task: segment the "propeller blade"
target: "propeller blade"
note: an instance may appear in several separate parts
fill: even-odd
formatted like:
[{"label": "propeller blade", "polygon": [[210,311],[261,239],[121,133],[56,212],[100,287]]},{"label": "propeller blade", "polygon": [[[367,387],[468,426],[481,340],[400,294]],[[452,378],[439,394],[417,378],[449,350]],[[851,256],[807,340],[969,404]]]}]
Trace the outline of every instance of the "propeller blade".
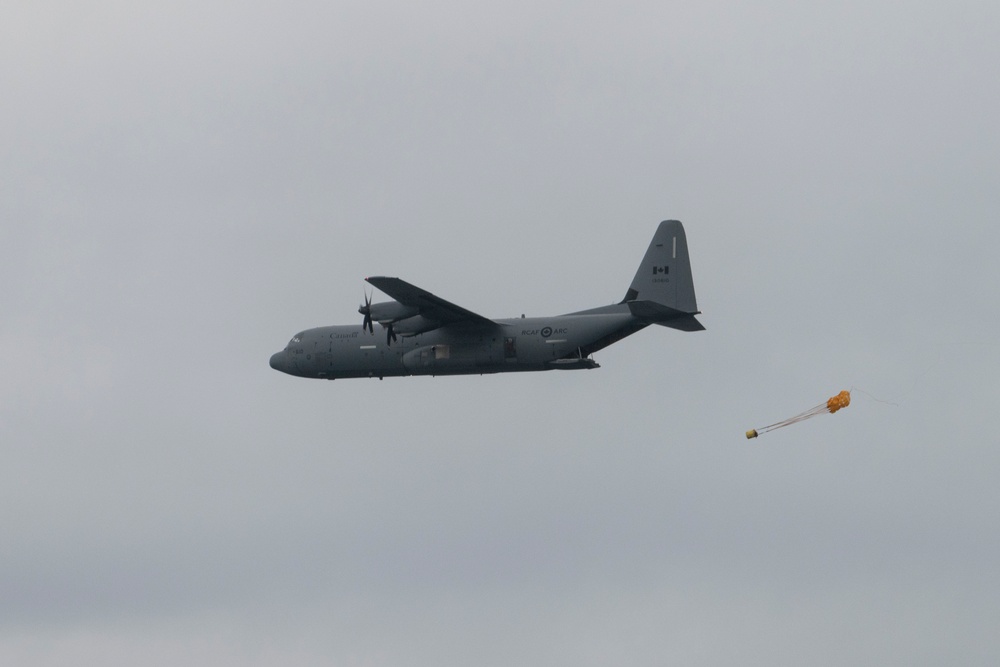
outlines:
[{"label": "propeller blade", "polygon": [[391,342],[396,341],[397,337],[394,331],[391,322],[387,327],[387,331],[386,338],[387,346],[391,345]]},{"label": "propeller blade", "polygon": [[365,291],[365,305],[359,308],[359,312],[364,315],[362,326],[363,330],[367,328],[370,334],[374,333],[371,315],[371,299],[368,293]]}]

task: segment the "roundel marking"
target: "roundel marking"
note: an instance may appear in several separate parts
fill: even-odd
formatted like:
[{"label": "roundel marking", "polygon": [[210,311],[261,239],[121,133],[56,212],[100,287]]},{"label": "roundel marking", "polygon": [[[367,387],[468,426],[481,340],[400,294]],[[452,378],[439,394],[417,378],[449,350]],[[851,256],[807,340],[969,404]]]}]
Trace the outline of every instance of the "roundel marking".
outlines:
[{"label": "roundel marking", "polygon": [[544,327],[540,332],[542,337],[548,338],[552,333],[552,328],[550,327]]}]

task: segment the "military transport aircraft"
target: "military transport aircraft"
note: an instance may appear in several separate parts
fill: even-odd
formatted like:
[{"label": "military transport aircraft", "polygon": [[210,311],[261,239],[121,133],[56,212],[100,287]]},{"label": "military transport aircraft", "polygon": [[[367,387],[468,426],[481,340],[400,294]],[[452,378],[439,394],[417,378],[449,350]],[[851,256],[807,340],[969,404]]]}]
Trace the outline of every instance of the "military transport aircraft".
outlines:
[{"label": "military transport aircraft", "polygon": [[[682,331],[703,331],[698,314],[685,232],[680,221],[670,220],[660,223],[625,296],[619,303],[552,317],[490,319],[449,302],[395,277],[370,277],[365,280],[395,300],[373,304],[367,296],[359,311],[363,318],[361,326],[325,326],[295,334],[284,350],[271,355],[270,367],[293,376],[324,379],[421,375],[451,375],[563,369],[589,369],[599,367],[590,355],[654,323]],[[373,320],[385,328],[385,337],[374,334]]]}]

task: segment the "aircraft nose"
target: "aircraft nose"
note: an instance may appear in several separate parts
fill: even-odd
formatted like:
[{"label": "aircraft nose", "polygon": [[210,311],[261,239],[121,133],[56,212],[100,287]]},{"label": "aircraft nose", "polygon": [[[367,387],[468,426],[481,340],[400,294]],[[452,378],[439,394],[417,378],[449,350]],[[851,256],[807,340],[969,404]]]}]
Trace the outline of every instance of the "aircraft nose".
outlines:
[{"label": "aircraft nose", "polygon": [[271,368],[279,371],[286,372],[285,359],[285,353],[283,350],[272,355],[269,362]]}]

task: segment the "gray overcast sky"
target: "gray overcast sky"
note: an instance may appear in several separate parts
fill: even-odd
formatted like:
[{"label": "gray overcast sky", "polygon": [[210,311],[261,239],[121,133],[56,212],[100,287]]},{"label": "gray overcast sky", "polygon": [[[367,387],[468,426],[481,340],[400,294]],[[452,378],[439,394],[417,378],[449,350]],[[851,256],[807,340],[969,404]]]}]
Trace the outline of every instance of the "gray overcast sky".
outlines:
[{"label": "gray overcast sky", "polygon": [[[998,175],[1000,171],[1000,9],[988,2],[694,3],[300,3],[9,3],[0,10],[0,276],[3,298],[0,336],[0,663],[43,665],[693,665],[996,664],[1000,659],[1000,439],[993,416],[1000,400]],[[266,362],[297,331],[314,325],[359,322],[365,275],[394,274],[486,316],[547,315],[620,300],[660,219],[685,221],[705,333],[647,330],[598,354],[601,370],[505,376],[318,382],[278,375]],[[742,434],[854,387],[850,409],[747,442]]]}]

